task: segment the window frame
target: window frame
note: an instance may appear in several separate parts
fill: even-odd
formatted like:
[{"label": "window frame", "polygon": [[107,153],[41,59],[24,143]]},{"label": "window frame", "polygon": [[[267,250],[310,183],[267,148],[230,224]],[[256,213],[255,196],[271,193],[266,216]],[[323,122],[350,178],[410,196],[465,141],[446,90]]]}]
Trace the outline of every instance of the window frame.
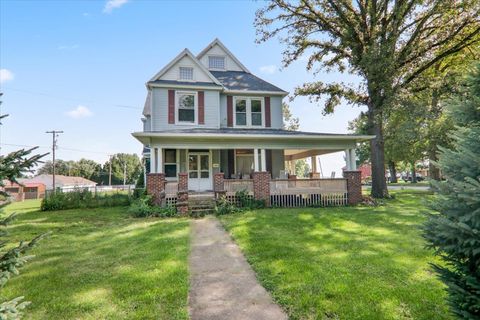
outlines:
[{"label": "window frame", "polygon": [[[233,126],[240,128],[265,128],[265,102],[264,97],[252,97],[238,96],[234,96],[233,99]],[[236,100],[246,100],[246,125],[237,125],[236,116],[237,112],[236,111]],[[252,125],[252,121],[251,100],[259,100],[261,104],[261,125]]]},{"label": "window frame", "polygon": [[[179,171],[179,150],[173,148],[163,149],[163,157],[164,161],[163,166],[163,171],[165,174],[165,179],[168,180],[173,180],[177,179]],[[176,169],[175,176],[171,177],[167,177],[166,174],[166,166],[168,165],[175,165]],[[166,162],[167,156],[166,158],[167,151],[172,151],[172,149],[175,153],[175,162]]]},{"label": "window frame", "polygon": [[[207,57],[208,69],[211,70],[218,70],[225,71],[227,68],[226,63],[227,65],[227,61],[226,56],[222,55],[208,55]],[[210,66],[210,58],[222,58],[224,62],[223,64],[223,68],[213,67]]]},{"label": "window frame", "polygon": [[[178,125],[198,125],[198,92],[194,91],[176,91],[175,94],[175,124]],[[194,120],[193,122],[181,121],[179,119],[179,112],[180,108],[179,103],[179,96],[182,95],[193,95],[194,97]],[[187,108],[183,108],[181,109],[185,109]]]},{"label": "window frame", "polygon": [[[195,80],[195,76],[194,67],[192,66],[184,65],[180,65],[178,68],[178,80],[181,81],[190,82],[194,82]],[[190,79],[183,79],[181,76],[181,70],[182,68],[187,69],[191,69],[192,71],[192,78]]]}]

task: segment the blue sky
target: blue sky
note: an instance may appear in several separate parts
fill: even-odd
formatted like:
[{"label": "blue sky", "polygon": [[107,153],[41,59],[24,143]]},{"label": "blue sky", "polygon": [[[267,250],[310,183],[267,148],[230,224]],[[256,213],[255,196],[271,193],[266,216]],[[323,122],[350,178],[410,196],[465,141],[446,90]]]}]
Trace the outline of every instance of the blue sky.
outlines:
[{"label": "blue sky", "polygon": [[[299,61],[285,69],[281,70],[282,46],[276,39],[259,45],[255,44],[254,13],[264,2],[236,1],[143,1],[139,0],[87,1],[24,1],[0,0],[0,49],[1,91],[3,95],[2,113],[7,113],[11,116],[4,120],[1,130],[2,154],[17,148],[8,144],[41,146],[41,151],[47,152],[52,138],[44,132],[53,129],[65,131],[59,138],[58,158],[66,160],[88,158],[101,162],[106,161],[109,154],[120,152],[139,153],[142,147],[129,133],[141,130],[141,114],[146,92],[144,83],[186,47],[196,54],[217,37],[256,75],[290,92],[298,85],[316,78],[324,81],[355,80],[346,75],[319,73],[315,76],[305,70],[305,61]],[[302,131],[346,133],[348,121],[358,116],[359,107],[340,106],[334,115],[322,116],[320,106],[303,98],[299,98],[290,104],[293,114],[299,117]],[[343,154],[321,156],[324,174],[339,170],[343,165]]]}]

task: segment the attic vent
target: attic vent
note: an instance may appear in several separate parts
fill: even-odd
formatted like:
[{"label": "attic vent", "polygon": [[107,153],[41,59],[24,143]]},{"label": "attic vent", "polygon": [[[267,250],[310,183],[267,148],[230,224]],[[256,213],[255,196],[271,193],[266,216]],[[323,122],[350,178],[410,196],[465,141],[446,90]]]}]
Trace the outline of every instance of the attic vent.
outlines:
[{"label": "attic vent", "polygon": [[225,57],[221,56],[210,56],[208,57],[209,65],[209,69],[218,69],[225,70]]},{"label": "attic vent", "polygon": [[193,80],[193,68],[191,67],[180,67],[179,70],[179,76],[180,80]]}]

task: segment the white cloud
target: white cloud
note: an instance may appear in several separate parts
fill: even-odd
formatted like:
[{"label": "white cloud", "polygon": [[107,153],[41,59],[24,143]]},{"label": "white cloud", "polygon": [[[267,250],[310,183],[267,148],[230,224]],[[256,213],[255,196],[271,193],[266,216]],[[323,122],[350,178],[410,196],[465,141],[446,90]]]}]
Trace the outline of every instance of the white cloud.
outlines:
[{"label": "white cloud", "polygon": [[85,106],[80,105],[75,108],[76,109],[71,110],[66,113],[67,115],[68,116],[75,119],[79,119],[89,117],[93,115],[93,113]]},{"label": "white cloud", "polygon": [[276,65],[268,65],[260,67],[260,72],[266,74],[274,74],[277,70],[278,69]]},{"label": "white cloud", "polygon": [[105,5],[103,11],[105,13],[111,13],[113,9],[119,8],[128,2],[128,0],[108,0]]},{"label": "white cloud", "polygon": [[70,45],[60,45],[58,46],[58,50],[73,50],[79,48],[79,45],[77,44],[74,44]]},{"label": "white cloud", "polygon": [[0,83],[2,83],[13,80],[14,79],[14,75],[10,70],[6,69],[0,69]]}]

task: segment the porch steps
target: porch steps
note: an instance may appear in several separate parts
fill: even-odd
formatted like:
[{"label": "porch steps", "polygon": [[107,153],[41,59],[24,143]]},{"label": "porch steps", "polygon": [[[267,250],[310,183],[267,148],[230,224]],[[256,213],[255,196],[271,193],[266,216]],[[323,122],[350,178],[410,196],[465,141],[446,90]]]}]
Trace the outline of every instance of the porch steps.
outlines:
[{"label": "porch steps", "polygon": [[189,193],[188,204],[191,217],[202,217],[208,214],[213,214],[215,207],[215,196],[213,192],[208,192],[204,193]]}]

